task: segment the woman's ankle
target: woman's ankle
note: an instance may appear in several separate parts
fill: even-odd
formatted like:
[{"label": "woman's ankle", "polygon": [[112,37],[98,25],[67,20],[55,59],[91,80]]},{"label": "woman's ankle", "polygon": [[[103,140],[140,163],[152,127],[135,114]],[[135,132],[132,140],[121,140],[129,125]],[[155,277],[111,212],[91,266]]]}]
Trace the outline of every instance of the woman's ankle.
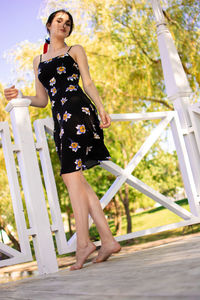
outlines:
[{"label": "woman's ankle", "polygon": [[107,245],[114,244],[118,243],[113,236],[112,238],[106,239],[101,240],[101,245]]},{"label": "woman's ankle", "polygon": [[77,243],[77,249],[84,249],[88,247],[89,245],[93,244],[89,239],[88,241]]}]

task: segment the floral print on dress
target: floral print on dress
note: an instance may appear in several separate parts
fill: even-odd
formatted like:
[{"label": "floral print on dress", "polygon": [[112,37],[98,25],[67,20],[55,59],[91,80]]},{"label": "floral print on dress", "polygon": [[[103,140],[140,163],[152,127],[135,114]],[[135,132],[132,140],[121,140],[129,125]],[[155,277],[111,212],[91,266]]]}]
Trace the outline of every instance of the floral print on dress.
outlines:
[{"label": "floral print on dress", "polygon": [[90,111],[89,108],[85,107],[82,107],[82,112],[86,113],[86,114],[90,115]]},{"label": "floral print on dress", "polygon": [[94,138],[96,139],[100,139],[100,136],[96,133],[94,133]]},{"label": "floral print on dress", "polygon": [[86,146],[86,155],[88,155],[88,154],[92,149],[93,147],[92,146],[88,146],[87,148]]},{"label": "floral print on dress", "polygon": [[75,86],[71,85],[68,87],[67,86],[66,92],[68,91],[72,92],[70,91],[77,91],[77,88]]},{"label": "floral print on dress", "polygon": [[73,74],[73,75],[67,78],[67,80],[74,81],[72,80],[77,80],[78,79],[78,75],[77,74]]},{"label": "floral print on dress", "polygon": [[61,128],[59,136],[60,136],[61,139],[64,133],[64,129],[62,128]]},{"label": "floral print on dress", "polygon": [[72,151],[77,152],[78,149],[81,148],[79,144],[76,142],[72,142],[70,146],[69,147]]},{"label": "floral print on dress", "polygon": [[72,115],[66,111],[65,112],[63,115],[63,120],[67,122],[68,119],[71,118]]},{"label": "floral print on dress", "polygon": [[44,62],[40,62],[38,69],[38,77],[48,94],[51,102],[51,106],[54,123],[53,135],[57,153],[60,159],[61,167],[61,174],[87,169],[94,165],[98,165],[100,161],[109,159],[109,153],[106,148],[103,141],[103,135],[102,130],[99,126],[99,120],[97,116],[97,110],[95,106],[80,87],[79,84],[80,73],[78,64],[76,62],[67,52]]},{"label": "floral print on dress", "polygon": [[81,124],[83,125],[77,125],[76,128],[77,130],[78,128],[77,133],[79,135],[84,134],[86,131],[85,125]]},{"label": "floral print on dress", "polygon": [[76,63],[74,63],[73,65],[78,71],[79,69],[78,64]]},{"label": "floral print on dress", "polygon": [[111,160],[111,156],[109,156],[105,158],[108,160]]},{"label": "floral print on dress", "polygon": [[68,99],[65,97],[66,98],[62,98],[61,101],[62,105],[64,105]]},{"label": "floral print on dress", "polygon": [[62,66],[61,66],[57,68],[57,73],[60,74],[66,73],[66,68]]},{"label": "floral print on dress", "polygon": [[57,80],[53,77],[49,82],[50,87],[51,86],[55,85],[56,81]]},{"label": "floral print on dress", "polygon": [[61,119],[60,113],[57,113],[57,120],[60,121]]},{"label": "floral print on dress", "polygon": [[47,64],[48,63],[52,61],[52,57],[51,59],[49,59],[43,62]]},{"label": "floral print on dress", "polygon": [[57,90],[54,86],[53,88],[50,89],[52,90],[50,90],[52,94],[53,97],[57,92]]},{"label": "floral print on dress", "polygon": [[64,58],[66,55],[67,54],[62,54],[58,56],[60,58]]},{"label": "floral print on dress", "polygon": [[80,169],[82,166],[82,160],[80,159],[76,159],[75,163],[76,165],[76,170]]}]

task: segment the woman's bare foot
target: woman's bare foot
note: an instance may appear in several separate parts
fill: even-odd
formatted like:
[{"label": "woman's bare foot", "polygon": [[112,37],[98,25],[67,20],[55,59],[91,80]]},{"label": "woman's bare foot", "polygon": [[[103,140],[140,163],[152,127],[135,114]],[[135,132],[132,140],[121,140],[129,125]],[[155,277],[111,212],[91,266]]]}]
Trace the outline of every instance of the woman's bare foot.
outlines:
[{"label": "woman's bare foot", "polygon": [[94,259],[92,261],[93,263],[97,263],[105,261],[114,253],[120,252],[121,248],[120,244],[116,241],[115,240],[111,243],[106,243],[106,244],[104,243],[101,247],[98,253],[98,256]]},{"label": "woman's bare foot", "polygon": [[84,263],[90,254],[96,250],[96,247],[91,241],[86,247],[82,248],[78,248],[76,252],[76,263],[70,267],[70,271],[75,270],[81,269],[82,268]]}]

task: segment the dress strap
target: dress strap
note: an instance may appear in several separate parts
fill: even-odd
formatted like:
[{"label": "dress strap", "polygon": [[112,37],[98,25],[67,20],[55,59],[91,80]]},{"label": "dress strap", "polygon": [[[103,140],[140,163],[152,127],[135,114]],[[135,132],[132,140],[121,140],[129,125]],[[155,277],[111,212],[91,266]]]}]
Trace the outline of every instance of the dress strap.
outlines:
[{"label": "dress strap", "polygon": [[42,60],[42,53],[40,56],[40,63]]},{"label": "dress strap", "polygon": [[69,52],[72,47],[71,45],[67,52],[68,54]]}]

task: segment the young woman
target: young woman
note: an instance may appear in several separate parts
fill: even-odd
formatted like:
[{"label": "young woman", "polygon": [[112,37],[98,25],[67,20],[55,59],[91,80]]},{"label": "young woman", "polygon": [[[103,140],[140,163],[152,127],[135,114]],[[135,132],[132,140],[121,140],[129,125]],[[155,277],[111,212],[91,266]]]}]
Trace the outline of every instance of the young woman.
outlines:
[{"label": "young woman", "polygon": [[[110,117],[105,111],[99,95],[95,86],[90,76],[86,54],[82,46],[76,45],[70,47],[65,43],[65,39],[71,34],[73,27],[73,19],[70,13],[64,10],[60,10],[51,14],[48,19],[46,25],[47,30],[50,36],[50,44],[46,53],[35,57],[33,63],[35,78],[36,96],[22,96],[31,100],[31,106],[44,107],[48,104],[48,96],[50,98],[54,123],[54,137],[56,148],[61,164],[61,175],[68,190],[75,218],[77,237],[76,262],[69,270],[74,270],[82,268],[83,264],[90,254],[96,250],[96,246],[90,241],[88,227],[88,214],[90,214],[96,225],[101,239],[101,247],[96,258],[92,262],[101,262],[107,260],[109,256],[113,253],[119,252],[121,248],[119,243],[113,237],[105,217],[98,198],[84,177],[82,171],[98,164],[103,160],[108,160],[110,156],[108,151],[104,144],[103,137],[103,128],[109,127],[111,122]],[[5,97],[8,101],[18,96],[18,90],[13,86],[4,90]],[[85,93],[78,84],[80,75],[81,76]],[[97,109],[101,119],[101,124],[98,119]],[[96,106],[91,102],[87,95],[92,99]]]}]

